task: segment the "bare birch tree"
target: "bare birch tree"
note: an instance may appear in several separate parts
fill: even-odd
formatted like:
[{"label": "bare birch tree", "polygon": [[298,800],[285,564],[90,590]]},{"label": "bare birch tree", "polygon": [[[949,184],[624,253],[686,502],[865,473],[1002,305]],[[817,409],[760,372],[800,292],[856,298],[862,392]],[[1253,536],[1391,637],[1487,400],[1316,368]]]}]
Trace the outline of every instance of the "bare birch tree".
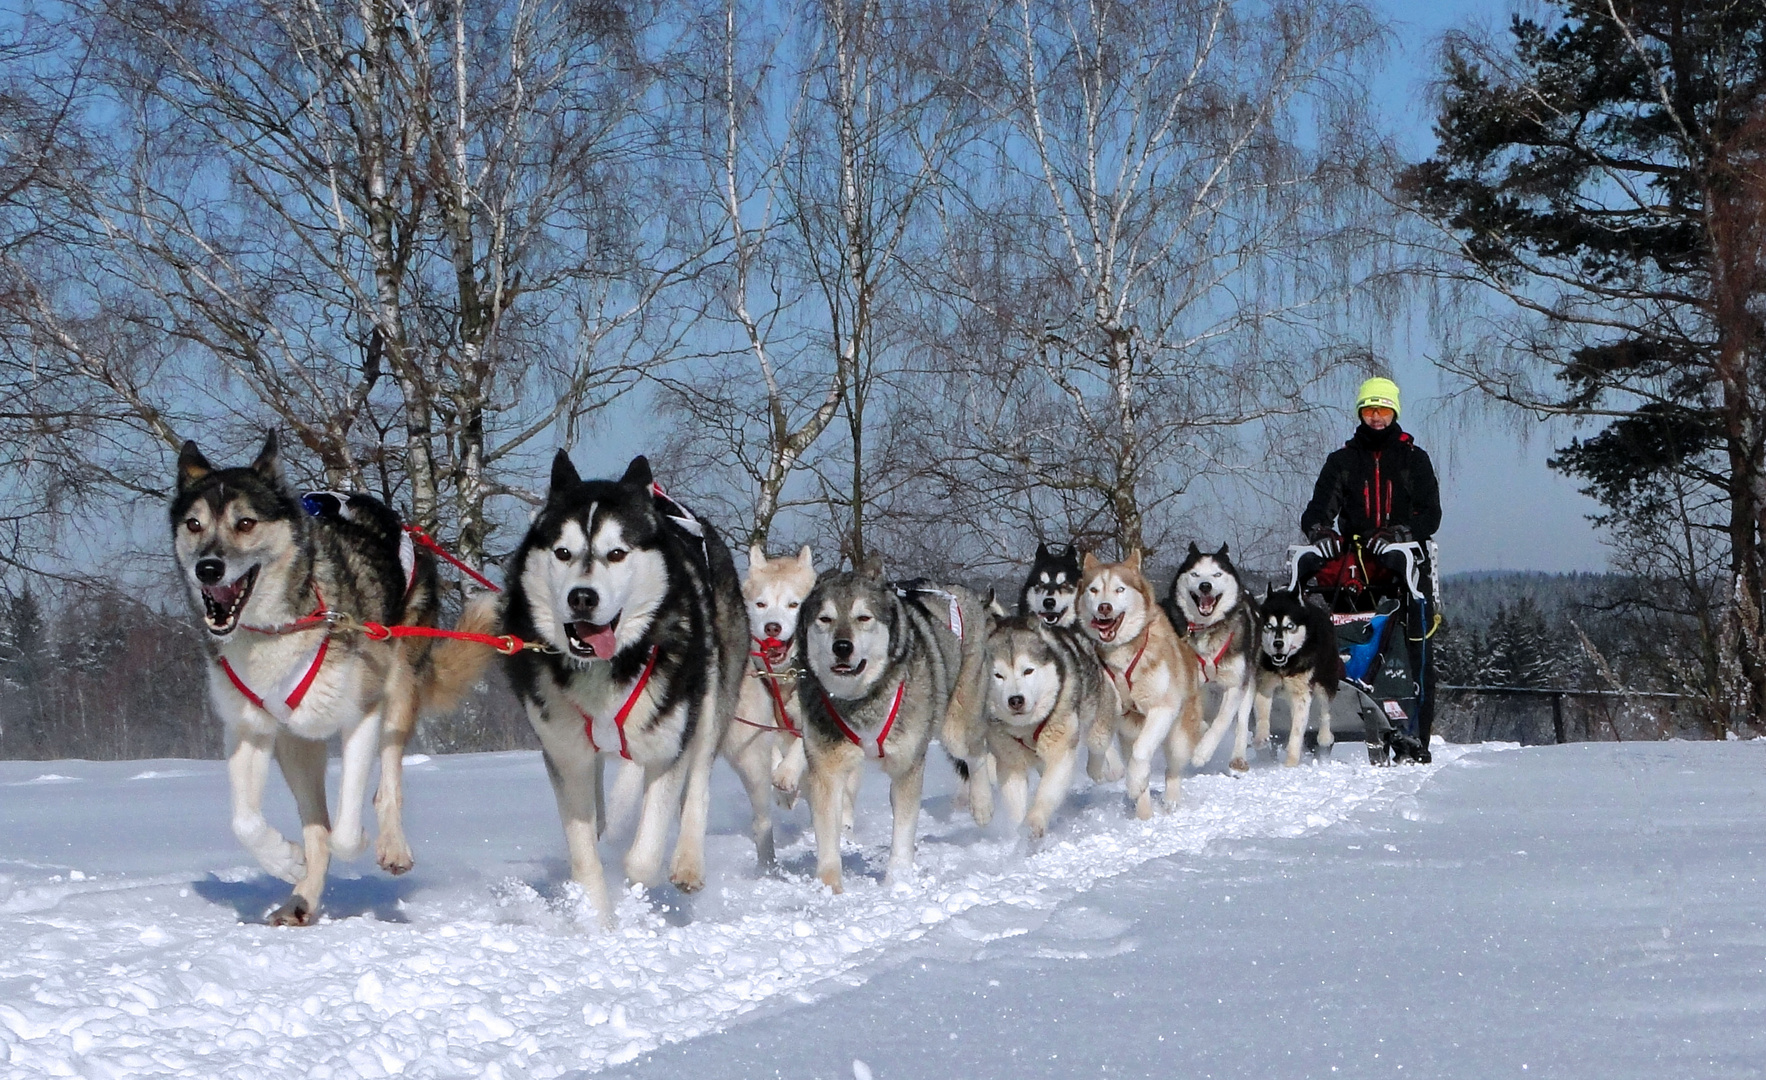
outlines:
[{"label": "bare birch tree", "polygon": [[950,351],[946,364],[967,424],[940,419],[949,496],[966,500],[966,516],[1039,533],[1053,520],[1082,538],[1153,550],[1170,534],[1172,505],[1200,476],[1259,475],[1273,457],[1254,444],[1278,437],[1286,419],[1305,413],[1307,395],[1337,364],[1358,351],[1349,318],[1374,265],[1383,231],[1373,188],[1389,158],[1367,115],[1365,68],[1380,50],[1383,26],[1360,4],[1191,0],[1162,4],[1015,0],[991,37],[989,77],[973,84],[991,116],[986,150],[968,156],[945,215],[949,244],[941,283],[950,299],[927,349]]},{"label": "bare birch tree", "polygon": [[[175,401],[222,422],[204,438],[264,419],[293,433],[329,482],[380,491],[428,530],[448,521],[467,560],[482,562],[494,527],[493,498],[524,493],[525,456],[574,439],[581,420],[632,381],[660,348],[656,298],[694,264],[666,217],[648,214],[670,172],[658,159],[660,102],[653,11],[604,3],[431,4],[373,0],[341,7],[296,0],[170,4],[104,2],[82,12],[117,116],[111,181],[89,193],[93,238],[105,255],[43,318],[69,369],[100,369],[109,343],[81,335],[79,323],[102,306],[111,322],[177,359],[178,374],[149,379],[128,406],[144,416]],[[193,433],[160,423],[153,433],[167,443]]]}]

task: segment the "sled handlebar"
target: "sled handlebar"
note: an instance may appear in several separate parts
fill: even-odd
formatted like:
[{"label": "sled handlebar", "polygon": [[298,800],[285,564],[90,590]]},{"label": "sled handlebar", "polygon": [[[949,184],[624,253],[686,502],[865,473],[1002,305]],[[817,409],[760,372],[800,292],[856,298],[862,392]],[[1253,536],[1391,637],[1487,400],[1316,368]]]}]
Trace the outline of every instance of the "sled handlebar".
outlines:
[{"label": "sled handlebar", "polygon": [[[1387,552],[1399,552],[1405,559],[1405,582],[1411,597],[1420,600],[1426,598],[1420,588],[1418,576],[1418,565],[1422,558],[1424,546],[1420,541],[1388,543],[1383,550]],[[1290,577],[1288,591],[1298,592],[1300,584],[1299,575],[1299,562],[1305,554],[1314,554],[1323,560],[1324,556],[1315,543],[1288,546]]]}]

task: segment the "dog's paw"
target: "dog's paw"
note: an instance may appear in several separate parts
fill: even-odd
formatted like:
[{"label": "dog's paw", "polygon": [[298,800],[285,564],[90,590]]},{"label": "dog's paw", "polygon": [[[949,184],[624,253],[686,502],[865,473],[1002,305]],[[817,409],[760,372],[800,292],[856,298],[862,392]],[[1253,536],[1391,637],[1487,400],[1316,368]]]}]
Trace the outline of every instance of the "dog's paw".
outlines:
[{"label": "dog's paw", "polygon": [[414,867],[414,856],[408,844],[402,836],[394,837],[382,834],[377,841],[377,863],[385,871],[396,876],[409,872]]},{"label": "dog's paw", "polygon": [[312,925],[316,920],[316,911],[305,898],[297,894],[292,896],[269,915],[268,924],[272,926],[287,926],[302,927]]},{"label": "dog's paw", "polygon": [[1134,802],[1135,817],[1140,820],[1149,820],[1153,815],[1152,799],[1149,793],[1143,792]]},{"label": "dog's paw", "polygon": [[698,868],[678,869],[671,874],[670,880],[682,893],[693,893],[703,888],[705,881],[703,870]]},{"label": "dog's paw", "polygon": [[1047,833],[1047,822],[1032,814],[1026,821],[1029,838],[1034,841],[1043,839]]},{"label": "dog's paw", "polygon": [[839,894],[843,891],[841,870],[834,868],[818,872],[818,879],[835,894]]},{"label": "dog's paw", "polygon": [[1229,769],[1236,773],[1243,773],[1248,772],[1249,768],[1247,760],[1242,757],[1235,757],[1229,763]]},{"label": "dog's paw", "polygon": [[292,884],[301,880],[306,875],[306,864],[303,850],[299,845],[284,841],[272,852],[260,855],[260,864],[264,870],[273,876]]}]

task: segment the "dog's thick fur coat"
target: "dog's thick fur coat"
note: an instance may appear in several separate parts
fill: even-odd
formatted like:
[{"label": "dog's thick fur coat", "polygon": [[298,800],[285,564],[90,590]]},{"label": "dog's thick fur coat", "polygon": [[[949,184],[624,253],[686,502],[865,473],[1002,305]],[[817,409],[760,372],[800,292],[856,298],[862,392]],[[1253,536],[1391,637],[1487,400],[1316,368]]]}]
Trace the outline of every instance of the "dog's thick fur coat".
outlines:
[{"label": "dog's thick fur coat", "polygon": [[1185,559],[1174,574],[1165,607],[1195,654],[1202,681],[1220,687],[1221,703],[1193,754],[1191,765],[1200,768],[1209,762],[1229,728],[1234,736],[1229,768],[1240,773],[1248,769],[1246,754],[1253,693],[1255,644],[1255,609],[1224,543],[1217,552],[1204,552],[1191,542]]},{"label": "dog's thick fur coat", "polygon": [[750,661],[733,720],[726,731],[719,751],[743,781],[752,806],[752,833],[762,868],[774,864],[771,804],[775,797],[787,808],[795,805],[807,761],[802,740],[804,721],[796,690],[797,676],[791,649],[803,603],[815,585],[817,576],[810,547],[804,546],[795,557],[768,558],[759,545],[750,548],[748,573],[741,584],[751,638]]},{"label": "dog's thick fur coat", "polygon": [[583,481],[562,450],[555,458],[547,500],[515,554],[504,620],[509,633],[553,646],[555,654],[524,652],[507,659],[511,682],[539,736],[565,830],[572,874],[608,925],[614,911],[596,845],[604,823],[602,758],[625,757],[644,769],[639,822],[624,867],[632,881],[657,885],[669,832],[679,814],[680,827],[669,877],[684,892],[702,887],[711,767],[741,690],[748,653],[748,632],[735,564],[716,530],[660,493],[645,458],[636,458],[619,481]]},{"label": "dog's thick fur coat", "polygon": [[[1200,683],[1195,653],[1173,628],[1142,571],[1141,553],[1137,548],[1121,563],[1102,563],[1089,551],[1083,559],[1079,598],[1080,625],[1095,644],[1124,701],[1117,733],[1126,748],[1126,793],[1137,817],[1145,819],[1153,815],[1149,788],[1153,754],[1163,746],[1166,760],[1165,807],[1175,809],[1181,797],[1181,774],[1202,736]],[[1096,742],[1089,749],[1102,754],[1108,746]]]},{"label": "dog's thick fur coat", "polygon": [[[310,514],[282,480],[274,432],[249,467],[215,468],[190,441],[181,450],[170,517],[176,563],[217,656],[208,678],[209,698],[224,724],[234,833],[269,873],[295,884],[292,895],[269,916],[278,925],[308,925],[317,918],[330,857],[354,859],[367,847],[362,808],[376,752],[380,755],[380,784],[374,800],[378,821],[377,862],[390,873],[404,873],[415,863],[402,826],[402,757],[421,711],[445,709],[479,677],[491,651],[475,643],[411,638],[380,641],[335,630],[322,620],[295,632],[269,633],[325,611],[387,625],[434,626],[439,607],[435,563],[419,548],[408,566],[400,558],[402,524],[391,510],[365,494],[333,497],[334,512]],[[264,819],[262,804],[270,760],[276,760],[294,796],[302,826],[302,843],[291,843]],[[325,798],[326,739],[342,740],[342,772],[335,828]],[[482,634],[494,625],[495,605],[486,594],[466,608],[458,629]]]},{"label": "dog's thick fur coat", "polygon": [[[1081,743],[1105,742],[1105,754],[1090,754],[1095,773],[1105,773],[1104,760],[1115,755],[1114,736],[1122,708],[1115,684],[1102,667],[1092,643],[1076,628],[1048,624],[1039,614],[1023,614],[1005,619],[990,619],[983,665],[986,745],[997,763],[1001,799],[1007,820],[1014,828],[1025,823],[1033,840],[1044,837],[1052,817],[1067,796]],[[1027,807],[1029,773],[1033,768],[1042,774],[1033,805]],[[986,824],[987,812],[971,803],[978,822]],[[1108,769],[1119,777],[1122,768],[1118,759]]]},{"label": "dog's thick fur coat", "polygon": [[822,576],[804,605],[796,639],[801,676],[797,687],[806,724],[807,784],[816,841],[818,878],[838,893],[842,886],[839,840],[857,774],[866,759],[875,760],[890,779],[894,823],[887,881],[911,877],[927,747],[943,725],[971,731],[977,709],[984,612],[978,598],[960,587],[886,583],[874,565],[869,573],[845,572]]},{"label": "dog's thick fur coat", "polygon": [[[1298,766],[1314,694],[1321,691],[1328,702],[1336,693],[1342,668],[1335,632],[1328,611],[1307,602],[1293,591],[1268,591],[1258,610],[1259,653],[1255,678],[1256,744],[1263,747],[1270,743],[1270,716],[1275,690],[1284,689],[1289,703],[1290,726],[1284,764]],[[1324,752],[1335,743],[1328,706],[1320,712],[1318,744]]]}]

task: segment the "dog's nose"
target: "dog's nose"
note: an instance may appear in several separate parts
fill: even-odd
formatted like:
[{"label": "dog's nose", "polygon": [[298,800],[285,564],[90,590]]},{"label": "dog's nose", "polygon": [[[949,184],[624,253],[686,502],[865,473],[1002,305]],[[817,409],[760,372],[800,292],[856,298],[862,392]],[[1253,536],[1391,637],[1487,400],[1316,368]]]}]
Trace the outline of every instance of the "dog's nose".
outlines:
[{"label": "dog's nose", "polygon": [[1046,596],[1043,601],[1042,605],[1045,610],[1054,610],[1056,607],[1056,599],[1052,596]]},{"label": "dog's nose", "polygon": [[1113,605],[1107,601],[1096,605],[1096,610],[1098,615],[1105,618],[1110,617],[1113,611]]},{"label": "dog's nose", "polygon": [[222,560],[214,558],[205,558],[197,562],[195,568],[195,574],[199,582],[205,585],[214,585],[220,583],[224,576],[226,566]]},{"label": "dog's nose", "polygon": [[585,587],[579,587],[569,590],[567,601],[573,615],[590,616],[598,605],[599,596],[595,589]]},{"label": "dog's nose", "polygon": [[846,639],[835,639],[832,644],[832,651],[835,657],[843,661],[850,658],[854,650],[853,642]]},{"label": "dog's nose", "polygon": [[1212,592],[1213,588],[1210,582],[1204,581],[1198,584],[1197,590],[1201,595],[1206,595]]},{"label": "dog's nose", "polygon": [[1021,695],[1013,695],[1008,698],[1007,704],[1010,708],[1016,711],[1022,709],[1026,699]]},{"label": "dog's nose", "polygon": [[778,622],[767,622],[764,627],[764,631],[769,638],[778,639],[782,628]]}]

